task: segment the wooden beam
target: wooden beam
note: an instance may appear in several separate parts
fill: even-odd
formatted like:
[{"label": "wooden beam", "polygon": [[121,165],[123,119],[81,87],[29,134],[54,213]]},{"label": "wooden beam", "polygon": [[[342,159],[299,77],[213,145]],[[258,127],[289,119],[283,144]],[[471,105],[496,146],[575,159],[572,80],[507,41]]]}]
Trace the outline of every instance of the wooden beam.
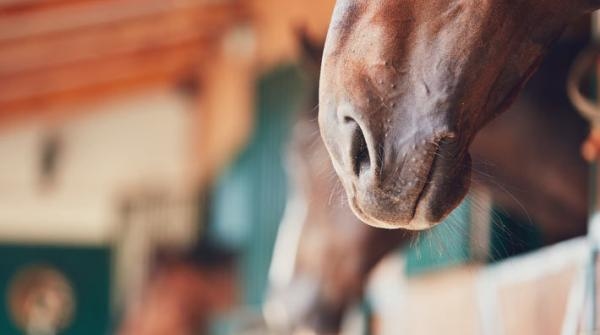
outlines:
[{"label": "wooden beam", "polygon": [[[91,0],[0,0],[0,15],[5,16],[19,14],[36,12],[71,5],[75,3],[85,1],[89,2]],[[112,0],[105,0],[110,1]]]},{"label": "wooden beam", "polygon": [[246,20],[247,16],[239,1],[184,0],[180,1],[146,0],[58,0],[32,0],[21,3],[0,0],[0,89],[0,122],[13,119],[45,109],[53,109],[58,105],[67,105],[70,100],[74,103],[103,94],[113,94],[136,87],[151,86],[173,86],[186,77],[196,75],[205,62],[213,56],[220,47],[222,37],[238,22]]},{"label": "wooden beam", "polygon": [[[128,54],[146,51],[154,50],[189,41],[200,41],[204,38],[205,42],[212,42],[237,21],[241,18],[228,12],[223,8],[213,11],[207,11],[201,8],[197,8],[193,10],[182,9],[142,18],[132,21],[123,21],[108,25],[99,25],[80,30],[69,31],[59,34],[42,34],[23,39],[16,39],[0,42],[0,77],[31,71],[42,71],[46,68],[50,68],[88,60],[92,61],[106,57],[121,55],[126,58]],[[197,44],[200,49],[203,44]]]},{"label": "wooden beam", "polygon": [[192,157],[196,158],[194,179],[198,184],[203,185],[217,177],[222,170],[241,148],[245,146],[253,130],[255,89],[256,81],[253,60],[242,61],[223,52],[219,57],[209,60],[207,66],[201,74],[204,85],[198,97],[198,108],[195,116],[197,120],[194,124],[194,153]]},{"label": "wooden beam", "polygon": [[23,39],[41,35],[54,34],[59,34],[71,31],[82,30],[97,26],[109,26],[121,22],[126,22],[155,17],[155,16],[179,10],[197,11],[202,10],[208,13],[219,11],[224,11],[230,14],[238,12],[241,8],[238,1],[231,0],[227,1],[191,0],[170,1],[158,0],[107,0],[101,1],[95,0],[93,1],[78,2],[74,5],[62,7],[41,12],[25,13],[0,17],[0,42]]},{"label": "wooden beam", "polygon": [[199,49],[196,43],[185,43],[170,48],[135,54],[125,57],[117,57],[61,67],[39,73],[35,72],[4,78],[0,81],[0,116],[37,106],[38,107],[68,98],[72,98],[79,94],[97,94],[96,90],[108,87],[117,88],[126,88],[128,83],[146,81],[146,85],[167,84],[174,84],[183,77],[197,72],[206,58],[210,57],[211,49]]}]

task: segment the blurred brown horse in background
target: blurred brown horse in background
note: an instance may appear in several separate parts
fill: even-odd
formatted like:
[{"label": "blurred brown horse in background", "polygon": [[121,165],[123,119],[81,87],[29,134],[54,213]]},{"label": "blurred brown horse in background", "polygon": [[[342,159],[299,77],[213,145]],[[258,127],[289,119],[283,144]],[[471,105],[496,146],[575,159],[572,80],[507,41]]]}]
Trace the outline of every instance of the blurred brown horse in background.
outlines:
[{"label": "blurred brown horse in background", "polygon": [[[441,222],[462,200],[469,188],[471,169],[470,145],[481,128],[508,107],[569,23],[600,6],[600,1],[588,0],[491,0],[487,1],[409,0],[337,0],[325,47],[320,84],[319,121],[323,138],[348,197],[351,208],[362,221],[377,227],[422,230]],[[507,138],[496,138],[499,143]]]},{"label": "blurred brown horse in background", "polygon": [[343,316],[351,305],[357,302],[362,295],[369,275],[377,263],[386,255],[409,239],[410,235],[403,231],[388,232],[364,225],[355,217],[346,204],[341,187],[330,164],[327,152],[318,135],[318,128],[314,119],[305,116],[296,124],[288,157],[290,180],[294,190],[288,202],[286,213],[281,225],[273,256],[270,274],[270,290],[265,312],[269,325],[285,333],[302,330],[308,330],[321,334],[337,334],[341,325]]}]

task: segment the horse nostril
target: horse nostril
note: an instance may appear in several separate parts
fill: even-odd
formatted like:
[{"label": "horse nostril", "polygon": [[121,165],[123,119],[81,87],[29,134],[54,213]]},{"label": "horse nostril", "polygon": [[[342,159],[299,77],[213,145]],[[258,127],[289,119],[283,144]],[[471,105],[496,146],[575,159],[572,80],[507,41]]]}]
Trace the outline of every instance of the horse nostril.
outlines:
[{"label": "horse nostril", "polygon": [[352,133],[350,153],[351,157],[350,156],[353,172],[358,177],[364,169],[369,170],[371,163],[367,143],[363,132],[361,128],[355,120],[349,117],[345,117],[344,120],[347,123],[352,123],[354,127]]}]

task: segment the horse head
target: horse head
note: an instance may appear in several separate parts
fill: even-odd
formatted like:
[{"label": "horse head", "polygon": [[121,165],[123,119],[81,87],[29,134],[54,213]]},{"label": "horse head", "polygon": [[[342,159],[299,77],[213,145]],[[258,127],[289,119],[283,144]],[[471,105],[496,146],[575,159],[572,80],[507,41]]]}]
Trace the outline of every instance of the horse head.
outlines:
[{"label": "horse head", "polygon": [[572,20],[600,6],[598,2],[587,0],[481,0],[337,0],[325,47],[321,73],[319,122],[323,138],[354,213],[364,222],[377,227],[416,230],[426,229],[442,221],[458,204],[468,192],[471,168],[469,146],[477,133],[485,124],[507,108],[538,65],[548,49]]}]

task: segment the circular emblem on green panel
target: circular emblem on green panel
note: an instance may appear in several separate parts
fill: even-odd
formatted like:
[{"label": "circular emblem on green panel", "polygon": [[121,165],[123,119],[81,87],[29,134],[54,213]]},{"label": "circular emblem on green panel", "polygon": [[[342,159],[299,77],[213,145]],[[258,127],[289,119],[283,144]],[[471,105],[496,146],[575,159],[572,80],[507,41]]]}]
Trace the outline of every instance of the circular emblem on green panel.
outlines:
[{"label": "circular emblem on green panel", "polygon": [[39,266],[28,266],[17,272],[9,284],[7,297],[8,308],[15,324],[28,334],[55,334],[69,326],[73,318],[75,307],[75,298],[73,289],[67,278],[57,269],[49,266],[41,265]]}]

